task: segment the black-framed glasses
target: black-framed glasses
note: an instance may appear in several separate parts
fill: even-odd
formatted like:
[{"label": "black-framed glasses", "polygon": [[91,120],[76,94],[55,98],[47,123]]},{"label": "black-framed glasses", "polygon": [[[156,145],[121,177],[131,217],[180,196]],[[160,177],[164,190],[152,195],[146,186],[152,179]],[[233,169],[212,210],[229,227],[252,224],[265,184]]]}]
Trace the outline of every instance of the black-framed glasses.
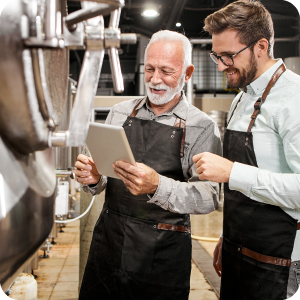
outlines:
[{"label": "black-framed glasses", "polygon": [[227,54],[228,55],[223,55],[219,56],[215,53],[212,51],[209,53],[210,57],[214,63],[218,65],[219,59],[220,59],[225,66],[230,66],[234,65],[234,61],[233,58],[240,53],[251,46],[257,42],[258,41],[254,41],[247,46],[242,49],[235,54],[231,55]]}]

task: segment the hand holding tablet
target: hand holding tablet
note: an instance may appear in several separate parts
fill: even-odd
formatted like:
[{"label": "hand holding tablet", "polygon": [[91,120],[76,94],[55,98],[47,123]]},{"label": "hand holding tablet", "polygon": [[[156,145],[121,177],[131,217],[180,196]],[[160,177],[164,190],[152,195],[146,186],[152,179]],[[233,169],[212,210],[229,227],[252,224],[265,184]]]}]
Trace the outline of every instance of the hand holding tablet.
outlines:
[{"label": "hand holding tablet", "polygon": [[119,160],[127,162],[133,165],[136,165],[135,160],[133,155],[124,130],[123,127],[105,124],[97,123],[90,123],[89,131],[87,136],[86,143],[90,153],[100,175],[104,175],[115,178],[119,178],[114,172],[112,166],[115,162]]}]

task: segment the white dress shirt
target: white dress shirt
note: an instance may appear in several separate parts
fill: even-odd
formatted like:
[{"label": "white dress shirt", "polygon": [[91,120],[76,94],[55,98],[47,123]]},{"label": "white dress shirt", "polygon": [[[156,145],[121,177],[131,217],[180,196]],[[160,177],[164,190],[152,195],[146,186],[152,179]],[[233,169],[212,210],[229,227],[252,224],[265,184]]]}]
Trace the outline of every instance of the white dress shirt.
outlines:
[{"label": "white dress shirt", "polygon": [[[229,184],[229,189],[239,191],[253,200],[263,203],[279,206],[285,212],[298,221],[300,220],[300,169],[300,76],[287,69],[280,77],[270,92],[262,106],[252,129],[254,150],[259,168],[235,162],[230,175]],[[283,62],[280,58],[275,64],[247,87],[247,92],[243,94],[240,102],[237,107],[229,124],[227,129],[246,132],[249,125],[254,108],[254,104],[259,97],[261,97],[273,74]],[[292,255],[292,261],[300,260],[300,234],[298,230]],[[234,100],[230,109],[229,116],[231,115],[232,111],[241,95],[240,93]]]}]

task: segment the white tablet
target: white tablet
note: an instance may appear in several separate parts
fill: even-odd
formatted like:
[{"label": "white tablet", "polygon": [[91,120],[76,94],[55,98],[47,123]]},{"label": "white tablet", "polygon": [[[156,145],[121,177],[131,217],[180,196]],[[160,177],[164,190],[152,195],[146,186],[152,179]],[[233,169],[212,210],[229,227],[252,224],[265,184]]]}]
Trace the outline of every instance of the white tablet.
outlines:
[{"label": "white tablet", "polygon": [[87,134],[86,144],[93,159],[100,174],[115,178],[119,178],[113,171],[112,164],[118,160],[121,160],[135,165],[135,160],[133,155],[128,141],[123,127],[99,123],[93,123],[91,122],[89,127],[88,136]]}]

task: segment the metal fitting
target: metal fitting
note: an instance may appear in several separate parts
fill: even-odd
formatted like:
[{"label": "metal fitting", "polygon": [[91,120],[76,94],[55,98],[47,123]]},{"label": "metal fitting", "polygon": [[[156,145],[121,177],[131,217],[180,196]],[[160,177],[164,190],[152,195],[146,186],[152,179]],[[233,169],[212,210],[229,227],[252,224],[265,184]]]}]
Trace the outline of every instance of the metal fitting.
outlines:
[{"label": "metal fitting", "polygon": [[104,32],[105,43],[105,47],[107,48],[111,48],[115,47],[116,48],[120,48],[120,44],[121,36],[120,29],[111,27],[110,28],[106,28]]}]

